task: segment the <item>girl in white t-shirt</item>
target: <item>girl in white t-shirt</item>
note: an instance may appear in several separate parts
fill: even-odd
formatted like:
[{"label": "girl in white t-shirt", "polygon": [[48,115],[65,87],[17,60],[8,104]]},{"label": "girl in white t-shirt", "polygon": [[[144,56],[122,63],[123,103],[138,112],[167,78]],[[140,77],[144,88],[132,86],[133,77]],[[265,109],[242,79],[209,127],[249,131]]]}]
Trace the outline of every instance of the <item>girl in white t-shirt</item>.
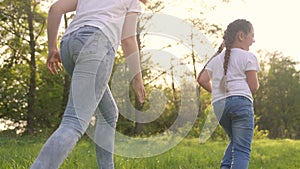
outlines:
[{"label": "girl in white t-shirt", "polygon": [[[212,93],[212,102],[215,112],[220,124],[230,138],[230,142],[224,154],[220,167],[222,169],[247,169],[249,163],[254,127],[254,114],[252,93],[258,89],[259,85],[257,73],[260,69],[259,64],[254,54],[248,51],[254,40],[254,32],[252,24],[250,22],[243,19],[239,19],[229,24],[224,34],[223,41],[217,52],[204,67],[204,68],[199,74],[197,80],[200,85],[207,91]],[[224,47],[227,49],[222,53]]]},{"label": "girl in white t-shirt", "polygon": [[[136,33],[137,19],[141,11],[140,0],[57,0],[51,7],[49,11],[47,28],[48,38],[48,52],[47,67],[52,74],[57,74],[62,68],[60,64],[61,60],[65,69],[72,77],[69,98],[63,117],[62,121],[58,129],[52,134],[43,147],[34,163],[32,164],[31,169],[57,169],[68,155],[81,137],[85,132],[95,111],[97,120],[94,138],[96,145],[97,162],[100,169],[114,169],[113,156],[115,129],[118,116],[118,110],[109,88],[108,83],[112,70],[115,53],[118,47],[120,41],[131,72],[133,77],[132,82],[133,88],[137,95],[138,100],[143,103],[146,96],[140,69],[139,52],[136,37]],[[76,10],[75,16],[62,37],[59,50],[57,46],[57,36],[60,23],[63,14]],[[141,0],[144,4],[148,0]]]}]

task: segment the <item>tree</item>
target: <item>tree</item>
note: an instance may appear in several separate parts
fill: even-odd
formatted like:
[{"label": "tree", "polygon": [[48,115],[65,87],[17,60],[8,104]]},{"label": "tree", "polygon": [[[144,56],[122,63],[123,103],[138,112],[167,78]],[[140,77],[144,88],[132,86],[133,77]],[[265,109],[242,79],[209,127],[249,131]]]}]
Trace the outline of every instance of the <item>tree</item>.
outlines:
[{"label": "tree", "polygon": [[298,101],[300,98],[300,87],[299,82],[300,76],[300,72],[295,69],[297,63],[293,61],[288,57],[284,57],[282,53],[276,52],[268,52],[266,54],[269,59],[267,66],[269,66],[267,69],[264,65],[262,68],[262,72],[259,74],[260,80],[260,88],[255,97],[255,104],[256,112],[258,116],[258,123],[259,129],[265,130],[269,130],[269,136],[272,138],[299,138],[299,126],[300,114]]},{"label": "tree", "polygon": [[2,0],[1,3],[0,25],[1,35],[1,44],[5,49],[2,54],[4,61],[4,67],[12,67],[17,64],[24,63],[28,64],[29,70],[29,80],[27,83],[28,87],[28,91],[26,95],[27,100],[27,104],[26,121],[27,121],[26,130],[29,134],[34,132],[34,121],[36,113],[34,109],[35,102],[36,96],[35,94],[36,90],[36,71],[37,67],[36,62],[36,55],[42,52],[45,48],[45,43],[43,43],[41,38],[44,33],[45,25],[45,14],[39,8],[39,2],[34,0],[17,1],[15,0]]},{"label": "tree", "polygon": [[[141,53],[142,54],[141,49],[143,48],[143,44],[141,36],[140,36],[142,31],[145,29],[145,24],[143,25],[141,25],[141,21],[139,21],[137,27],[137,41],[139,49],[139,53]],[[156,13],[160,11],[164,8],[163,5],[162,1],[158,1],[154,3],[153,6],[149,6],[148,10],[152,11],[152,13]],[[135,126],[134,133],[137,135],[141,134],[143,129],[143,123],[137,122],[135,122],[134,125]],[[143,105],[141,105],[138,101],[138,99],[136,95],[135,94],[134,104],[137,111],[141,111],[143,109]],[[145,68],[146,71],[143,72],[143,76],[147,75],[148,72],[149,74],[149,68]],[[151,15],[147,17],[142,17],[142,19],[146,20],[147,23],[147,20],[151,19]],[[139,122],[140,116],[139,118],[139,113],[134,113],[136,114],[136,118]],[[144,56],[140,56],[142,57]]]},{"label": "tree", "polygon": [[14,130],[19,130],[23,131],[21,127],[24,122],[26,121],[27,105],[27,100],[23,93],[28,93],[28,84],[27,84],[29,76],[29,70],[27,66],[23,64],[19,64],[14,66],[14,68],[8,67],[4,67],[0,68],[0,84],[1,82],[0,89],[0,119],[12,121],[13,122],[15,126]]}]

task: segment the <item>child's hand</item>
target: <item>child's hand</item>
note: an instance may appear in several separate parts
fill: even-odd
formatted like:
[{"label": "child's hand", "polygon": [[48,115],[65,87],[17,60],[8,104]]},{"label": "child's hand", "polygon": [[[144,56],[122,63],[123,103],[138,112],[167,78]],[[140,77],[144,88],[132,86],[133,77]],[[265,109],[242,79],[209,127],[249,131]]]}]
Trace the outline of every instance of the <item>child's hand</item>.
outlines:
[{"label": "child's hand", "polygon": [[132,81],[133,88],[137,96],[138,100],[140,103],[144,103],[146,95],[145,89],[143,84],[142,79],[139,75],[136,75]]},{"label": "child's hand", "polygon": [[58,49],[59,48],[56,48],[52,50],[49,50],[48,56],[47,60],[46,65],[48,69],[51,73],[52,74],[58,74],[58,72],[62,70],[61,64],[60,53]]}]

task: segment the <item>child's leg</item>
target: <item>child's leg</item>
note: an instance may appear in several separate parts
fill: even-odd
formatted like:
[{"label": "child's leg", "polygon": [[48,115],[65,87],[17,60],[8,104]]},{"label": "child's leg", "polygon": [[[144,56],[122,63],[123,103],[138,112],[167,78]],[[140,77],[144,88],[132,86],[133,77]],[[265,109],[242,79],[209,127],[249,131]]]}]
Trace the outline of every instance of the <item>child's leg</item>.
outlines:
[{"label": "child's leg", "polygon": [[220,168],[223,169],[230,169],[232,161],[232,142],[231,140],[227,147],[224,153],[221,163]]},{"label": "child's leg", "polygon": [[76,144],[76,143],[79,139],[81,135],[80,133],[72,128],[66,127],[67,126],[62,126],[57,129],[47,141],[40,152],[39,156],[37,158],[31,167],[31,169],[57,169],[59,166],[68,155]]},{"label": "child's leg", "polygon": [[226,99],[223,99],[218,101],[213,104],[214,110],[214,112],[220,124],[228,136],[230,140],[230,142],[227,147],[224,153],[220,166],[221,169],[230,169],[232,161],[232,125],[230,117],[228,116],[228,112],[225,106],[226,102]]},{"label": "child's leg", "polygon": [[254,129],[254,114],[253,107],[251,101],[245,98],[241,98],[241,99],[235,101],[234,105],[236,105],[231,109],[232,127],[232,154],[233,152],[232,161],[232,169],[248,169],[248,166],[250,158],[251,147]]},{"label": "child's leg", "polygon": [[[112,69],[113,61],[113,55],[107,56],[107,55],[112,49],[111,45],[104,34],[99,31],[94,34],[96,28],[84,27],[72,35],[68,40],[68,44],[63,46],[70,50],[68,55],[66,56],[65,60],[73,59],[75,63],[74,72],[71,67],[69,70],[73,71],[72,79],[68,104],[65,111],[63,119],[60,126],[48,140],[44,146],[35,162],[30,169],[56,169],[64,160],[74,147],[76,143],[86,130],[93,114],[97,107],[103,95],[106,90]],[[71,53],[79,49],[79,53]]]},{"label": "child's leg", "polygon": [[114,167],[113,156],[114,148],[115,132],[116,124],[118,116],[118,110],[109,88],[107,88],[106,92],[105,92],[96,112],[97,121],[96,123],[95,138],[96,152],[98,165],[99,169],[113,169]]},{"label": "child's leg", "polygon": [[227,113],[225,112],[220,121],[220,123],[223,128],[227,134],[230,140],[230,141],[224,153],[221,163],[220,168],[223,169],[230,169],[232,162],[232,154],[233,156],[232,149],[233,144],[232,139],[232,124],[230,118],[226,115]]}]

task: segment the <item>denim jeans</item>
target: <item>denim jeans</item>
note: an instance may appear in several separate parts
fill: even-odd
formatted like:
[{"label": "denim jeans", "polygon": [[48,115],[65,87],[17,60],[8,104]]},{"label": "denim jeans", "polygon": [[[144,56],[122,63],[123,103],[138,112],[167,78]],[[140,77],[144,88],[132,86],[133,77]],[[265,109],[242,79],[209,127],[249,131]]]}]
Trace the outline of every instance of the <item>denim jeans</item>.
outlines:
[{"label": "denim jeans", "polygon": [[60,126],[51,136],[46,142],[37,158],[30,169],[57,169],[68,155],[71,151],[77,142],[86,131],[88,127],[92,117],[95,111],[97,121],[94,135],[96,144],[96,154],[99,169],[114,169],[113,156],[115,129],[118,116],[118,110],[109,88],[108,83],[112,70],[115,52],[106,36],[96,27],[86,26],[63,37],[61,43],[61,57],[64,68],[72,77],[68,102]]},{"label": "denim jeans", "polygon": [[229,137],[230,141],[228,146],[224,154],[223,158],[221,162],[221,169],[247,169],[249,164],[251,148],[252,141],[254,129],[254,114],[253,103],[247,98],[243,96],[231,96],[224,99],[220,100],[213,103],[214,111],[220,124],[223,128]]}]

